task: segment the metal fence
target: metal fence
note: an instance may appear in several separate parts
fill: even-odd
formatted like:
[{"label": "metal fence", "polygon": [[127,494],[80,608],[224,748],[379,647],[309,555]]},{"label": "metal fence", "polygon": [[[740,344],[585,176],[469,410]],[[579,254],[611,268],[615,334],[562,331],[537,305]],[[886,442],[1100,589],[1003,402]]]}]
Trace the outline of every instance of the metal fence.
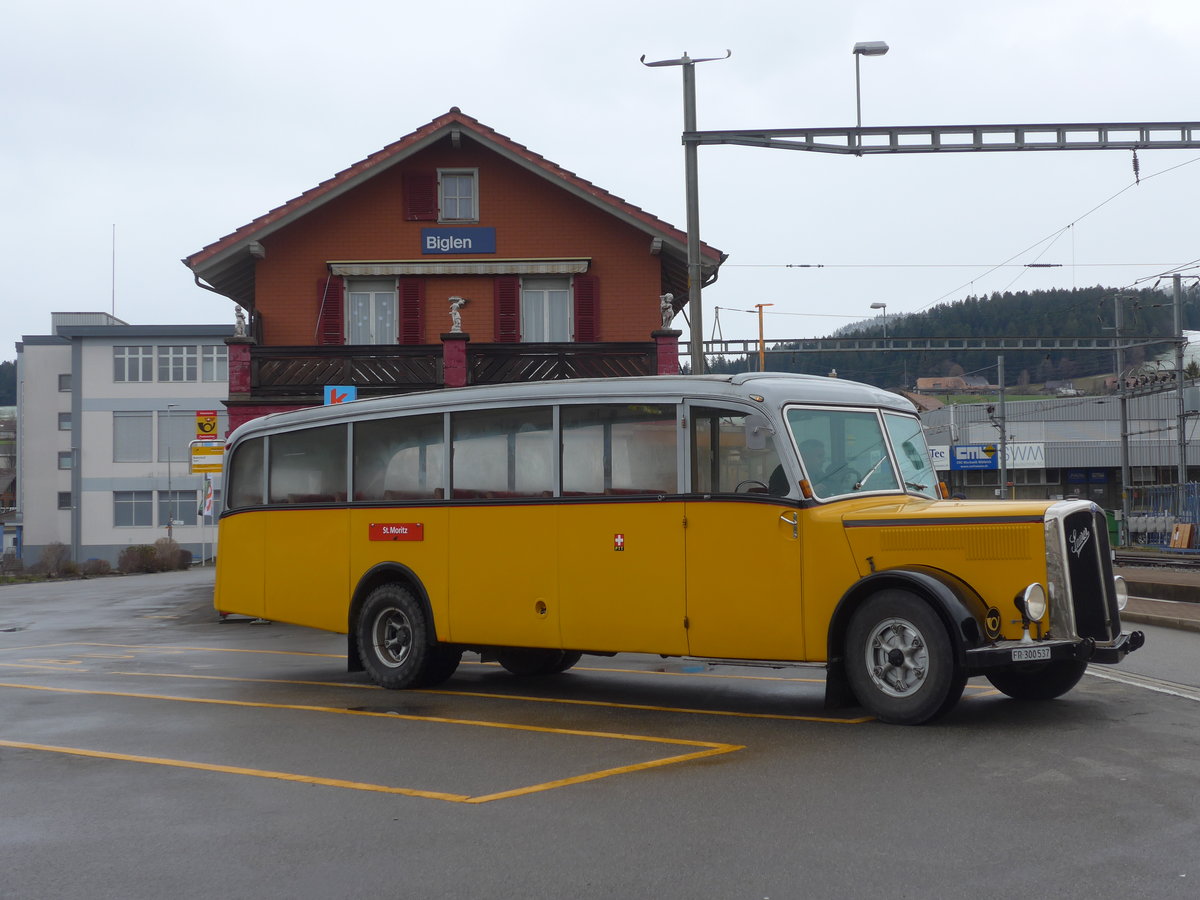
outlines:
[{"label": "metal fence", "polygon": [[[1191,482],[1183,484],[1155,485],[1130,488],[1130,515],[1126,527],[1129,544],[1171,548],[1173,537],[1178,544],[1180,537],[1175,525],[1197,525],[1200,521],[1200,483]],[[1196,531],[1200,529],[1193,528],[1187,546],[1172,549],[1195,549],[1197,541]]]}]

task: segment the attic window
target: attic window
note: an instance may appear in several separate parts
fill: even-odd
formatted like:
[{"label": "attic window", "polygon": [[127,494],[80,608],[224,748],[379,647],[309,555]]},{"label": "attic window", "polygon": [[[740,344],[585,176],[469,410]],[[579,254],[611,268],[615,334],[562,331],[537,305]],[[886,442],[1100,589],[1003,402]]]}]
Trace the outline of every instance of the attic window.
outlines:
[{"label": "attic window", "polygon": [[438,169],[439,222],[465,222],[478,220],[477,191],[478,169]]}]

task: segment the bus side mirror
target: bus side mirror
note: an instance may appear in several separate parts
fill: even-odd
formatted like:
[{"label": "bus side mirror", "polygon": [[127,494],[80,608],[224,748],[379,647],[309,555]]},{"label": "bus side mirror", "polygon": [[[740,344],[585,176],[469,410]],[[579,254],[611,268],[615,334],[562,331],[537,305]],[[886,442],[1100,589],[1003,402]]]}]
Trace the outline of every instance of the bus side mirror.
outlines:
[{"label": "bus side mirror", "polygon": [[758,415],[748,415],[745,420],[745,444],[748,450],[766,450],[768,437],[776,433],[765,417]]}]

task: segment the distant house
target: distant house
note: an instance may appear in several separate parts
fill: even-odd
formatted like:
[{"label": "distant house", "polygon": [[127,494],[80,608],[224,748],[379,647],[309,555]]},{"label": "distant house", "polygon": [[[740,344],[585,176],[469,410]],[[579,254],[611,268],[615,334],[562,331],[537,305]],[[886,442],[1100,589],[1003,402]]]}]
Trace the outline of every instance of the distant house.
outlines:
[{"label": "distant house", "polygon": [[[183,260],[200,286],[224,295],[250,315],[230,345],[230,426],[268,412],[321,403],[325,385],[354,386],[359,397],[466,384],[555,378],[678,372],[678,333],[664,327],[688,300],[686,234],[454,109]],[[701,281],[712,282],[726,255],[702,245]]]},{"label": "distant house", "polygon": [[1046,381],[1043,388],[1044,392],[1061,396],[1079,396],[1083,394],[1082,390],[1077,389],[1072,381],[1066,380],[1054,380],[1052,381]]}]

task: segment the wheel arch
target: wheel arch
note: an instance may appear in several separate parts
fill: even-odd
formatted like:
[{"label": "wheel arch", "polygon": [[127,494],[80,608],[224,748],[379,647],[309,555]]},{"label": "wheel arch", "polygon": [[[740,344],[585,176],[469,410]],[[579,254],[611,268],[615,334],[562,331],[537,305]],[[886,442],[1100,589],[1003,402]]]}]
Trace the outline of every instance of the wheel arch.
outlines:
[{"label": "wheel arch", "polygon": [[362,671],[364,667],[358,651],[357,638],[357,623],[363,605],[367,597],[379,586],[388,583],[399,583],[411,590],[423,607],[429,623],[434,624],[431,601],[421,579],[408,567],[398,562],[385,562],[376,565],[363,574],[355,588],[349,607],[347,619],[347,671]]},{"label": "wheel arch", "polygon": [[945,571],[927,567],[913,566],[876,572],[857,582],[842,596],[831,618],[827,639],[827,671],[825,704],[827,708],[841,708],[855,704],[856,699],[846,676],[844,655],[847,630],[854,614],[866,599],[882,589],[905,589],[921,598],[933,608],[949,634],[957,665],[965,666],[967,649],[979,645],[984,639],[984,619],[988,606],[978,592],[959,578]]}]

